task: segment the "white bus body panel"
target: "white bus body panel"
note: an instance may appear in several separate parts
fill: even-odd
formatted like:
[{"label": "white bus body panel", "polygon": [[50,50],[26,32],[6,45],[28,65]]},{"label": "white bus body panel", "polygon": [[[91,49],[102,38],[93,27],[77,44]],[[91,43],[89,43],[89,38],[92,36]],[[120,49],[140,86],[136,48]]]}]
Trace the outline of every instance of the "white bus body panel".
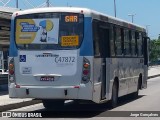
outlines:
[{"label": "white bus body panel", "polygon": [[101,94],[101,66],[102,62],[101,64],[101,58],[96,58],[92,61],[94,62],[93,73],[94,88],[93,97],[93,102],[94,100],[97,104],[98,103],[100,102]]},{"label": "white bus body panel", "polygon": [[[137,91],[138,79],[140,74],[142,74],[142,80],[143,78],[142,86],[144,86],[146,82],[145,81],[147,80],[145,76],[146,76],[145,71],[146,71],[145,68],[143,61],[145,60],[142,58],[107,58],[106,61],[106,100],[111,100],[113,82],[116,77],[118,78],[119,82],[119,90],[118,97],[123,96]],[[102,59],[100,58],[95,58],[94,61],[94,87],[93,100],[98,103],[100,102],[101,92],[101,81],[100,77],[101,73]]]},{"label": "white bus body panel", "polygon": [[[118,96],[121,96],[129,94],[137,91],[138,80],[141,73],[142,75],[142,79],[144,76],[144,65],[143,60],[144,62],[143,58],[112,58],[107,62],[110,63],[110,67],[108,65],[107,68],[110,68],[110,77],[110,81],[115,81],[113,80],[117,77],[119,81],[119,91]],[[110,90],[108,91],[112,92],[112,88],[113,82],[110,82]],[[111,96],[110,97],[109,99],[111,99]],[[109,94],[111,95],[111,93]]]},{"label": "white bus body panel", "polygon": [[[93,79],[91,74],[90,82],[86,84],[82,84],[81,81],[82,77],[83,57],[76,55],[79,54],[79,50],[55,50],[53,51],[20,51],[18,57],[14,58],[15,67],[15,71],[16,77],[15,84],[13,83],[9,84],[9,96],[12,98],[28,98],[49,99],[79,99],[92,100],[93,85],[91,80]],[[60,63],[60,57],[62,58],[65,57],[74,57],[74,60],[72,59],[74,62],[68,63],[66,61],[62,62],[62,59]],[[42,76],[49,76],[54,77],[54,81],[42,81],[40,80]],[[93,57],[86,57],[90,62],[92,67],[92,65]],[[21,60],[20,55],[25,55],[26,60],[22,61]],[[53,55],[47,57],[42,55],[48,53],[52,54]],[[29,94],[25,94],[27,89],[29,90]],[[55,59],[59,60],[59,63],[55,62]],[[16,85],[20,85],[20,88],[16,88]],[[37,55],[41,55],[44,57],[37,57]],[[67,90],[67,95],[65,95],[65,90]]]},{"label": "white bus body panel", "polygon": [[[19,85],[28,85],[34,86],[32,85],[41,86],[57,86],[64,85],[62,86],[69,85],[76,85],[80,84],[81,78],[81,73],[76,69],[81,69],[80,71],[82,71],[82,62],[83,59],[77,56],[77,50],[67,50],[69,51],[61,50],[55,50],[53,51],[21,51],[19,52],[19,56],[15,58],[16,70],[16,83]],[[42,76],[53,76],[55,80],[47,81],[40,80]],[[25,55],[26,57],[26,62],[20,62],[20,59],[19,61],[21,55]],[[65,60],[65,58],[69,59],[67,63]],[[48,54],[48,58],[47,56],[46,54]]]}]

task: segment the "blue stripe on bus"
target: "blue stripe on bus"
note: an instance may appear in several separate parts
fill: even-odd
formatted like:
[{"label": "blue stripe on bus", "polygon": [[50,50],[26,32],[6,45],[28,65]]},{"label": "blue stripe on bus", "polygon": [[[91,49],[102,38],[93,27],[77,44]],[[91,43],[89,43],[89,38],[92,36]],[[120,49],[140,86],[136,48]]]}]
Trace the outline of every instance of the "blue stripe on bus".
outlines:
[{"label": "blue stripe on bus", "polygon": [[11,57],[16,57],[18,55],[18,51],[14,40],[15,39],[14,34],[14,21],[15,20],[11,19],[11,27],[10,38],[10,42],[9,55]]},{"label": "blue stripe on bus", "polygon": [[88,18],[84,18],[84,38],[82,44],[80,48],[80,56],[93,56],[94,52],[93,54],[93,47],[92,32],[92,18],[90,17],[86,17]]}]

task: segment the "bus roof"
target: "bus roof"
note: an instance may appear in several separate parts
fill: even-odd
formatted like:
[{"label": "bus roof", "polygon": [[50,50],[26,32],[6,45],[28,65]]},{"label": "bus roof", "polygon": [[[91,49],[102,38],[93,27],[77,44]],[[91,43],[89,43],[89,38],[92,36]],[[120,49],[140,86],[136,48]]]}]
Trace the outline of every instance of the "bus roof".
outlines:
[{"label": "bus roof", "polygon": [[31,9],[20,11],[15,12],[12,17],[15,17],[17,13],[19,15],[32,14],[37,13],[52,12],[66,12],[77,13],[81,13],[81,14],[83,13],[85,17],[94,17],[92,18],[100,20],[115,24],[122,26],[128,27],[133,29],[145,32],[146,31],[144,27],[140,26],[124,20],[117,18],[113,17],[109,15],[98,12],[97,11],[86,8],[74,7],[48,7],[44,8],[37,8]]}]

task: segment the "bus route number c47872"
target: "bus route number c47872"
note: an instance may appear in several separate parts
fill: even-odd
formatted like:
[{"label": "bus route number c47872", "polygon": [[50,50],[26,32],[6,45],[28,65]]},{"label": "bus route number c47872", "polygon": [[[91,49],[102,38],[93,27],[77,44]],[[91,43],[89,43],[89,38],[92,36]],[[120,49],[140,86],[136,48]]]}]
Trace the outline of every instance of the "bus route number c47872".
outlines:
[{"label": "bus route number c47872", "polygon": [[74,63],[75,61],[75,57],[55,57],[55,63]]}]

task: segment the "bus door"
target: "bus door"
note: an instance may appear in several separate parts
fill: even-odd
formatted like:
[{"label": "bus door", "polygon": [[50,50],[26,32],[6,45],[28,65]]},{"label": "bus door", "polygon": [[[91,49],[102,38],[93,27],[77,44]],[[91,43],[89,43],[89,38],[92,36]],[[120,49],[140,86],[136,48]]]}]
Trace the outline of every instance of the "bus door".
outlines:
[{"label": "bus door", "polygon": [[109,48],[108,50],[109,46],[109,41],[108,43],[109,39],[109,29],[104,27],[100,27],[99,29],[100,41],[100,47],[101,45],[100,50],[100,52],[102,61],[101,64],[101,79],[102,83],[101,90],[101,98],[102,100],[106,98],[106,87],[107,86],[106,82],[107,84],[106,79],[106,58],[108,57],[109,53]]},{"label": "bus door", "polygon": [[143,40],[144,44],[143,46],[144,46],[143,52],[144,50],[144,76],[142,84],[142,88],[147,88],[147,84],[148,70],[148,60],[149,58],[148,53],[150,49],[150,46],[148,51],[148,41],[150,41],[150,38],[146,37],[143,38],[144,42]]}]

